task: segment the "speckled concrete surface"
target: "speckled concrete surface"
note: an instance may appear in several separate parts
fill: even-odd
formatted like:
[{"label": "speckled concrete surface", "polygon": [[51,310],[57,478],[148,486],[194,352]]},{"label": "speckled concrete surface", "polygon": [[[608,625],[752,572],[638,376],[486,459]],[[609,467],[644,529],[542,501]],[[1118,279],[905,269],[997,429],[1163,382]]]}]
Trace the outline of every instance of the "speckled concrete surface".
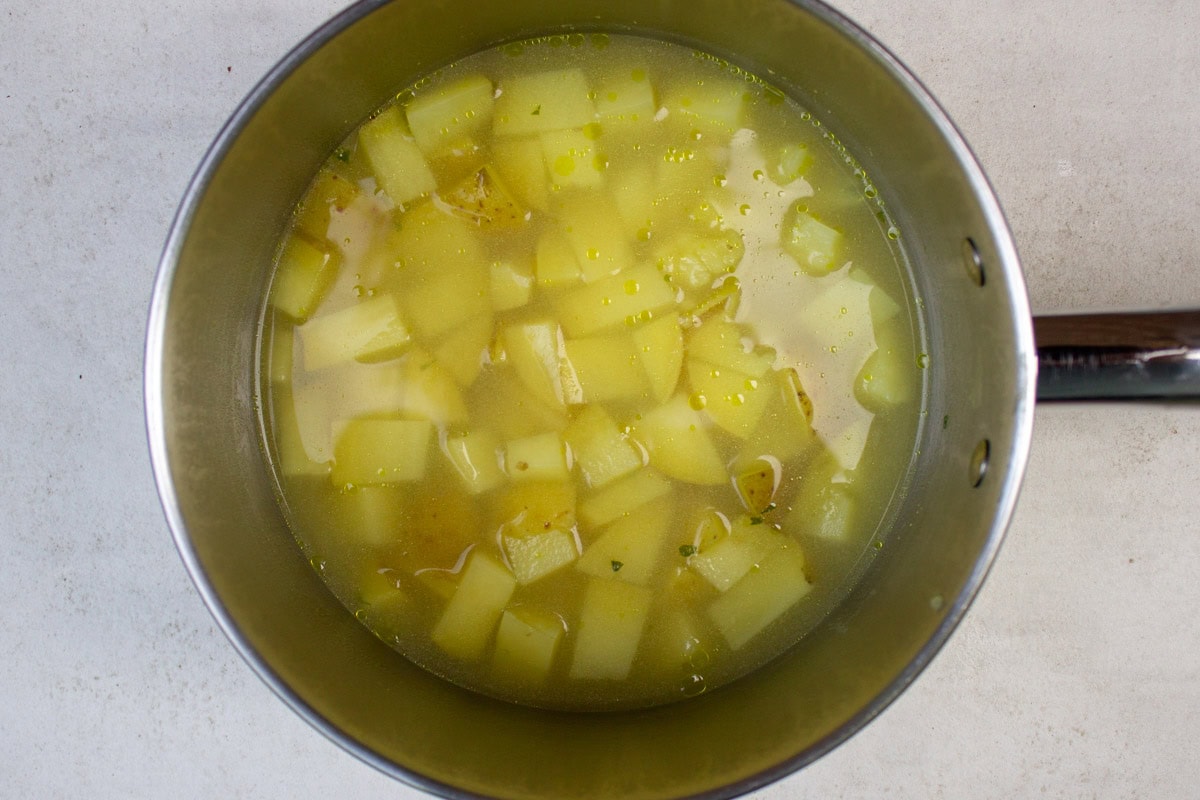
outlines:
[{"label": "speckled concrete surface", "polygon": [[[330,2],[66,3],[0,3],[0,324],[6,380],[0,383],[0,654],[0,797],[357,798],[418,796],[344,754],[294,716],[244,667],[212,622],[174,552],[154,494],[144,445],[140,393],[142,334],[154,266],[177,200],[212,135],[259,76],[294,43],[339,8]],[[1002,554],[966,623],[915,685],[865,731],[808,770],[758,793],[759,798],[1189,798],[1200,784],[1200,578],[1200,407],[1061,406],[1039,410],[1026,489]],[[1200,94],[1200,5],[1186,0],[1097,4],[1080,0],[842,0],[839,8],[874,32],[916,72],[951,113],[987,169],[1011,218],[1037,311],[1200,304]]]}]

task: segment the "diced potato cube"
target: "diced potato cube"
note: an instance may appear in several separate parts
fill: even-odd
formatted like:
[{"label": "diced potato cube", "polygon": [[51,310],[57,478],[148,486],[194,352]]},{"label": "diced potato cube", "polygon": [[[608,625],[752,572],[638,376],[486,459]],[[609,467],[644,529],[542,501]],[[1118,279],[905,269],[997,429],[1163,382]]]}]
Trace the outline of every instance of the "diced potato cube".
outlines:
[{"label": "diced potato cube", "polygon": [[649,382],[651,395],[661,404],[671,397],[677,385],[683,362],[683,338],[678,319],[672,315],[666,315],[634,329],[631,335],[635,354]]},{"label": "diced potato cube", "polygon": [[646,504],[664,497],[671,492],[671,483],[652,469],[643,469],[618,480],[586,498],[579,504],[579,514],[582,521],[591,527],[599,527],[631,513]]},{"label": "diced potato cube", "polygon": [[643,264],[616,275],[579,288],[564,296],[559,302],[562,327],[573,338],[588,336],[608,328],[623,325],[632,326],[653,318],[654,314],[675,304],[675,292],[653,265]]},{"label": "diced potato cube", "polygon": [[490,167],[484,166],[457,184],[439,193],[438,198],[453,214],[481,228],[515,228],[521,226],[526,220],[527,209],[516,201],[497,175]]},{"label": "diced potato cube", "polygon": [[744,242],[741,234],[732,228],[702,236],[689,232],[680,233],[665,245],[656,249],[656,263],[663,272],[670,277],[673,284],[692,291],[710,287],[718,277],[735,271],[744,254]]},{"label": "diced potato cube", "polygon": [[359,132],[359,144],[365,153],[378,183],[394,204],[404,204],[434,191],[437,187],[436,179],[427,164],[421,150],[413,140],[406,135],[404,120],[399,107],[392,106],[364,125]]},{"label": "diced potato cube", "polygon": [[505,447],[505,469],[511,479],[524,481],[541,481],[567,479],[568,473],[563,442],[557,433],[550,432],[508,442]]},{"label": "diced potato cube", "polygon": [[806,481],[784,522],[784,530],[829,541],[841,542],[848,541],[852,528],[852,520],[856,503],[850,485],[845,483],[813,482]]},{"label": "diced potato cube", "polygon": [[783,232],[783,248],[804,271],[815,276],[825,275],[841,267],[836,258],[841,238],[841,233],[817,220],[808,213],[794,209],[790,214],[791,218],[785,225]]},{"label": "diced potato cube", "polygon": [[403,360],[400,365],[402,386],[396,409],[407,415],[427,418],[440,426],[466,423],[468,418],[467,409],[460,390],[450,373],[432,356],[420,350],[413,350]]},{"label": "diced potato cube", "polygon": [[784,545],[784,535],[762,525],[752,526],[739,523],[730,534],[688,559],[689,566],[703,577],[720,592],[726,592],[765,560]]},{"label": "diced potato cube", "polygon": [[336,275],[340,260],[332,253],[316,247],[300,236],[292,235],[283,246],[270,291],[270,300],[275,309],[301,323],[313,312]]},{"label": "diced potato cube", "polygon": [[919,369],[914,358],[908,350],[881,338],[877,343],[879,347],[866,360],[855,379],[854,394],[859,403],[870,411],[882,412],[903,404],[910,398],[919,379]]},{"label": "diced potato cube", "polygon": [[673,608],[650,630],[647,642],[650,646],[650,656],[660,669],[670,675],[683,671],[690,672],[701,669],[711,661],[711,647],[707,646],[699,627],[690,612],[682,608]]},{"label": "diced potato cube", "polygon": [[461,477],[468,492],[473,495],[487,491],[506,481],[506,476],[500,465],[500,445],[493,434],[485,430],[478,430],[459,436],[446,437],[444,449],[452,464]]},{"label": "diced potato cube", "polygon": [[613,577],[634,584],[645,585],[652,579],[664,553],[673,512],[672,503],[650,503],[612,523],[596,540],[586,547],[576,565],[581,571],[600,578]]},{"label": "diced potato cube", "polygon": [[372,632],[385,641],[399,634],[403,629],[403,622],[407,616],[406,611],[412,600],[408,593],[402,588],[396,572],[389,569],[376,567],[365,571],[358,584],[359,601],[361,605],[356,611],[356,616],[360,617]]},{"label": "diced potato cube", "polygon": [[595,105],[597,117],[607,121],[652,123],[657,110],[654,88],[644,69],[636,68],[628,72],[605,79],[598,83],[595,93]]},{"label": "diced potato cube", "polygon": [[776,352],[770,348],[754,345],[754,338],[749,327],[717,318],[707,320],[689,333],[687,350],[689,357],[709,363],[718,368],[733,370],[751,378],[760,378],[770,370],[776,358]]},{"label": "diced potato cube", "polygon": [[441,344],[436,347],[434,355],[440,365],[462,386],[470,386],[482,370],[484,355],[492,341],[494,329],[492,314],[486,313],[478,317],[463,322],[457,330],[449,334]]},{"label": "diced potato cube", "polygon": [[799,455],[814,444],[814,437],[811,424],[813,412],[812,402],[801,385],[799,376],[793,368],[769,372],[763,379],[768,382],[767,389],[772,395],[756,429],[747,439],[744,451],[744,459],[756,459],[761,456],[771,456],[780,461],[786,461]]},{"label": "diced potato cube", "polygon": [[497,312],[508,311],[528,304],[532,296],[534,276],[532,270],[527,265],[511,260],[494,261],[490,267],[490,293],[493,309]]},{"label": "diced potato cube", "polygon": [[327,242],[332,212],[339,212],[347,208],[359,193],[359,186],[330,169],[323,169],[318,175],[313,184],[306,194],[296,216],[296,229],[303,232],[316,242]]},{"label": "diced potato cube", "polygon": [[270,344],[268,352],[268,359],[267,370],[272,384],[281,385],[291,385],[294,363],[294,327],[285,323],[281,320],[276,320],[269,328]]},{"label": "diced potato cube", "polygon": [[577,283],[581,278],[580,268],[571,244],[560,231],[546,231],[539,239],[536,251],[536,271],[538,284],[542,286],[553,287]]},{"label": "diced potato cube", "polygon": [[648,387],[644,373],[635,353],[630,338],[622,334],[612,334],[604,336],[566,340],[564,344],[566,356],[577,378],[581,391],[580,402],[591,403],[622,399],[639,399],[647,393]]},{"label": "diced potato cube", "polygon": [[803,554],[797,545],[793,544],[777,550],[759,564],[759,569],[750,572],[733,587],[715,600],[709,607],[709,616],[732,649],[739,649],[792,607],[811,590],[805,572]]},{"label": "diced potato cube", "polygon": [[519,136],[542,132],[582,127],[593,120],[594,109],[587,80],[582,70],[570,68],[513,77],[500,83],[500,94],[495,103],[493,127],[496,136]]},{"label": "diced potato cube", "polygon": [[794,143],[778,148],[768,163],[768,174],[775,183],[781,186],[788,185],[803,175],[811,162],[811,154],[806,144],[800,143]]},{"label": "diced potato cube", "polygon": [[396,239],[395,266],[385,278],[385,283],[400,299],[405,319],[418,337],[431,344],[439,341],[445,333],[454,329],[464,322],[490,311],[488,262],[472,226],[448,213],[442,213],[429,202],[402,215]]},{"label": "diced potato cube", "polygon": [[519,585],[526,585],[543,577],[575,561],[578,555],[574,538],[569,532],[557,528],[539,533],[524,535],[505,535],[502,539],[506,556]]},{"label": "diced potato cube", "polygon": [[504,679],[527,685],[543,681],[549,672],[564,632],[562,620],[552,614],[541,612],[534,608],[520,608],[504,611],[497,631],[493,662],[493,670]]},{"label": "diced potato cube", "polygon": [[725,430],[744,439],[755,431],[772,396],[770,383],[764,379],[760,381],[733,370],[716,366],[697,359],[689,359],[687,363],[688,376],[693,395],[716,424]]},{"label": "diced potato cube", "polygon": [[[314,448],[311,456],[306,444],[297,406],[304,404],[307,398],[316,396],[308,394],[301,394],[293,398],[288,392],[275,390],[272,406],[273,411],[272,428],[275,432],[279,471],[286,477],[309,476],[324,477],[330,474],[330,463],[324,458],[329,454]],[[328,439],[328,422],[322,435]],[[318,416],[310,413],[309,417]]]},{"label": "diced potato cube", "polygon": [[540,140],[536,138],[497,140],[493,145],[493,167],[503,179],[504,183],[526,206],[541,211],[547,210],[549,205],[549,182]]},{"label": "diced potato cube", "polygon": [[582,402],[582,392],[573,369],[567,359],[562,335],[557,325],[552,322],[537,322],[507,327],[502,333],[502,340],[508,361],[512,364],[518,376],[534,396],[553,406],[560,406]]},{"label": "diced potato cube", "polygon": [[590,487],[601,487],[643,466],[640,452],[621,431],[609,415],[599,405],[587,405],[568,427],[563,436],[570,447],[574,458]]},{"label": "diced potato cube", "polygon": [[722,459],[708,433],[704,416],[692,407],[687,395],[679,394],[664,404],[643,415],[633,428],[631,435],[647,449],[651,464],[661,472],[685,482],[706,485],[721,485],[729,479]]},{"label": "diced potato cube", "polygon": [[589,582],[584,598],[570,673],[572,680],[623,680],[628,676],[638,649],[652,600],[652,594],[649,589],[618,580],[594,578]]},{"label": "diced potato cube", "polygon": [[671,113],[680,115],[687,120],[724,130],[732,131],[740,126],[748,88],[745,83],[733,81],[707,81],[701,82],[691,82],[674,87],[667,97],[666,104]]},{"label": "diced potato cube", "polygon": [[575,510],[576,500],[573,484],[566,480],[552,481],[527,481],[512,484],[493,496],[492,518],[498,526],[506,526],[514,530],[532,534],[551,529],[569,530],[576,522]]},{"label": "diced potato cube", "polygon": [[782,466],[776,457],[758,457],[739,469],[734,478],[734,485],[743,504],[748,512],[753,515],[761,515],[773,506],[774,499],[782,478]]},{"label": "diced potato cube", "polygon": [[482,657],[500,618],[516,586],[516,579],[504,566],[488,555],[476,550],[471,555],[466,564],[458,587],[432,631],[431,637],[434,643],[452,657],[474,662]]},{"label": "diced potato cube", "polygon": [[357,486],[351,491],[344,493],[345,508],[344,523],[341,527],[354,539],[372,546],[380,546],[395,542],[400,536],[404,527],[405,497],[404,491],[392,486],[364,486]]},{"label": "diced potato cube", "polygon": [[353,360],[374,361],[399,356],[412,338],[401,318],[399,307],[395,297],[390,294],[381,294],[332,313],[313,318],[296,329],[301,341],[304,367],[310,371]]},{"label": "diced potato cube", "polygon": [[564,202],[559,215],[562,222],[562,228],[573,251],[579,271],[584,281],[593,282],[623,271],[633,264],[634,256],[630,239],[624,229],[615,206],[607,197],[570,198]]},{"label": "diced potato cube", "polygon": [[409,103],[406,109],[407,122],[417,144],[426,155],[432,155],[454,140],[475,132],[490,122],[493,105],[493,86],[485,76],[476,74],[464,77],[452,83],[435,88],[419,95]]},{"label": "diced potato cube", "polygon": [[611,196],[627,235],[636,237],[643,242],[651,236],[652,219],[655,214],[655,209],[661,197],[661,188],[653,171],[641,164],[627,171],[610,177],[607,184],[607,189]]},{"label": "diced potato cube", "polygon": [[607,162],[597,146],[596,137],[588,134],[587,129],[571,129],[541,133],[540,139],[544,161],[550,181],[551,189],[569,187],[598,187],[603,185]]},{"label": "diced potato cube", "polygon": [[561,431],[565,429],[569,421],[564,407],[556,402],[553,406],[534,395],[519,377],[514,370],[503,367],[483,372],[473,391],[489,398],[488,422],[503,440],[516,439],[550,430]]},{"label": "diced potato cube", "polygon": [[884,289],[873,284],[868,297],[868,303],[873,326],[877,331],[899,315],[901,307]]},{"label": "diced potato cube", "polygon": [[334,485],[372,486],[419,480],[424,476],[433,425],[424,420],[357,419],[347,423],[334,444],[334,462],[331,474]]}]

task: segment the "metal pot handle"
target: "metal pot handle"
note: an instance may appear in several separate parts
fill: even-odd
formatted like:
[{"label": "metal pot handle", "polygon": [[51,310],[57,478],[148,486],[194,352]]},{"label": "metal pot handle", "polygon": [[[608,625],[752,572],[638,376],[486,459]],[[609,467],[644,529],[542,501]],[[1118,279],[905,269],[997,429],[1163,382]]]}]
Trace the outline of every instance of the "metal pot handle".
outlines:
[{"label": "metal pot handle", "polygon": [[1037,397],[1038,401],[1153,399],[1200,399],[1200,310],[1056,315],[1035,317],[1033,322],[1039,362]]}]

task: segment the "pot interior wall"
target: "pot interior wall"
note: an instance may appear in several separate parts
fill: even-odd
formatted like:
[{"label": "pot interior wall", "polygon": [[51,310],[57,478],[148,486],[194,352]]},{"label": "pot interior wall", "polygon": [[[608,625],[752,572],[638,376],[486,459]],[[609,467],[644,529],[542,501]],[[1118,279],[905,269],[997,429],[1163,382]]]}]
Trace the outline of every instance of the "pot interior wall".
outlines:
[{"label": "pot interior wall", "polygon": [[[925,663],[969,600],[999,541],[1023,463],[1031,397],[1026,308],[1012,247],[989,192],[952,131],[931,121],[884,55],[831,23],[831,12],[786,2],[523,2],[499,4],[413,1],[347,11],[348,30],[328,43],[310,40],[262,87],[218,143],[220,162],[185,205],[183,236],[162,322],[162,418],[177,537],[202,592],[240,651],[304,716],[362,758],[428,788],[531,797],[682,795],[729,787],[746,789],[819,756],[880,710]],[[845,142],[872,176],[900,226],[929,338],[928,411],[909,494],[898,500],[898,525],[860,587],[819,629],[781,659],[736,684],[675,706],[621,714],[560,714],[519,708],[473,695],[431,677],[373,638],[327,592],[284,528],[260,449],[254,390],[255,345],[271,254],[293,205],[319,163],[364,116],[420,74],[490,44],[566,26],[613,30],[627,28],[701,44],[792,91]],[[963,239],[972,236],[989,272],[982,288],[963,269]],[[984,437],[990,440],[990,468],[979,488],[972,487],[970,456]]]}]

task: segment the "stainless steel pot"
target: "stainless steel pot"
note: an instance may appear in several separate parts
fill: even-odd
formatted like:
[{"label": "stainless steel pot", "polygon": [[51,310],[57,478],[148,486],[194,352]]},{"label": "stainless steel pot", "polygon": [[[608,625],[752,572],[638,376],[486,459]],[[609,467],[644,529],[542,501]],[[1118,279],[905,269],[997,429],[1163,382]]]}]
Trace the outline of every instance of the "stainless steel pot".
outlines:
[{"label": "stainless steel pot", "polygon": [[[734,795],[762,785],[810,763],[851,735],[892,701],[927,664],[961,618],[990,566],[1013,510],[1030,442],[1036,387],[1048,396],[1197,394],[1196,314],[1156,317],[1149,351],[1127,336],[1100,345],[1082,330],[1114,325],[1110,317],[1081,326],[1076,318],[1038,320],[1049,366],[1038,376],[1034,335],[1017,255],[1000,207],[966,144],[930,96],[893,56],[850,22],[818,2],[693,0],[472,3],[461,0],[360,3],[332,20],[276,66],[224,127],[188,189],[165,248],[152,301],[146,356],[146,410],[154,469],[167,518],[189,572],[220,625],[247,661],[298,714],[356,756],[399,779],[447,796],[547,797]],[[280,516],[259,444],[255,382],[256,344],[273,247],[308,178],[338,142],[379,103],[427,71],[502,40],[567,28],[626,30],[697,44],[792,90],[864,164],[902,229],[930,349],[928,417],[910,492],[902,499],[899,525],[859,586],[823,625],[780,659],[731,686],[677,705],[629,713],[566,714],[515,707],[458,689],[410,664],[367,632],[329,593],[302,557]]]}]

